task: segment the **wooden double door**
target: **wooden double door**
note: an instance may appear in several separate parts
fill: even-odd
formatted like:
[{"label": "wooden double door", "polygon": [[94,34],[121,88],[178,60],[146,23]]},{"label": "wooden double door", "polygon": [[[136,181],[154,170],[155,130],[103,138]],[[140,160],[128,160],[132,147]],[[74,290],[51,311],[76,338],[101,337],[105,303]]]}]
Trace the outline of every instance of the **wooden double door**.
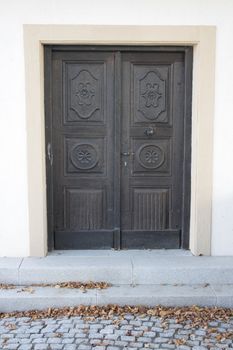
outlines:
[{"label": "wooden double door", "polygon": [[190,48],[177,47],[161,48],[48,46],[45,50],[45,104],[46,116],[47,190],[49,249],[104,249],[111,248],[122,249],[187,248],[189,229],[191,119],[190,115],[191,99],[192,52]]}]

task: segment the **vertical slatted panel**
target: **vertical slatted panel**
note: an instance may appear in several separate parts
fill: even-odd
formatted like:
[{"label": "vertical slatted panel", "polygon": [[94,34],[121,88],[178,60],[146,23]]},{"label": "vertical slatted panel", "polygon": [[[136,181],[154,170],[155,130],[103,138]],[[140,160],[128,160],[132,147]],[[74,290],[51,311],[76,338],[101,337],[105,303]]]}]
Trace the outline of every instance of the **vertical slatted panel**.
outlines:
[{"label": "vertical slatted panel", "polygon": [[66,212],[68,220],[67,224],[67,228],[71,230],[94,230],[103,228],[104,222],[103,211],[105,210],[104,206],[103,197],[103,190],[88,190],[68,189],[66,197]]},{"label": "vertical slatted panel", "polygon": [[136,230],[162,230],[167,228],[167,220],[169,213],[169,203],[168,199],[169,189],[135,189],[133,198],[134,202],[134,213],[133,228]]}]

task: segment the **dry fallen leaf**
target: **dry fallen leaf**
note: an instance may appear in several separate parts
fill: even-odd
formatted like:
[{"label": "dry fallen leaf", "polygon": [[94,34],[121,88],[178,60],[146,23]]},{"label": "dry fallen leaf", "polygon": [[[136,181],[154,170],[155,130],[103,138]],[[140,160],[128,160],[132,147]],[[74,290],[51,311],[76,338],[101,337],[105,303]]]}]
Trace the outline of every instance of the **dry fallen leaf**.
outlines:
[{"label": "dry fallen leaf", "polygon": [[23,292],[27,292],[31,294],[35,293],[35,290],[31,287],[25,287],[20,290]]},{"label": "dry fallen leaf", "polygon": [[175,339],[174,341],[175,345],[184,345],[186,342],[186,340],[184,339]]},{"label": "dry fallen leaf", "polygon": [[222,334],[218,334],[216,337],[216,340],[219,341],[222,339]]},{"label": "dry fallen leaf", "polygon": [[2,341],[2,345],[6,345],[9,339],[10,338],[4,338],[3,343]]},{"label": "dry fallen leaf", "polygon": [[82,293],[86,293],[87,292],[84,286],[81,286],[80,289]]},{"label": "dry fallen leaf", "polygon": [[17,328],[15,324],[9,324],[11,323],[4,325],[11,330],[15,330]]},{"label": "dry fallen leaf", "polygon": [[54,332],[53,337],[57,337],[60,338],[64,335],[63,334],[59,332],[56,333],[55,334]]}]

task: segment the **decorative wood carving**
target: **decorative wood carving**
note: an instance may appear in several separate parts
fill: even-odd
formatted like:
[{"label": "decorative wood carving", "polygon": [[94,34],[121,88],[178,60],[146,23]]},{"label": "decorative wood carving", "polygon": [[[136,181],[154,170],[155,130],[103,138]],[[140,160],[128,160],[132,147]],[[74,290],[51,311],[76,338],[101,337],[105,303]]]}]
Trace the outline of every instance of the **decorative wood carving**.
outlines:
[{"label": "decorative wood carving", "polygon": [[149,169],[155,169],[159,167],[163,164],[165,158],[164,151],[159,147],[155,145],[151,144],[149,145],[144,145],[140,147],[137,153],[138,161],[144,168]]},{"label": "decorative wood carving", "polygon": [[153,173],[153,176],[169,175],[171,171],[171,148],[170,139],[144,140],[138,138],[134,138],[133,143],[133,152],[135,155],[133,158],[133,176],[151,176]]},{"label": "decorative wood carving", "polygon": [[86,189],[67,189],[66,194],[66,216],[68,221],[66,226],[71,230],[90,230],[101,229],[104,224],[104,210],[106,210],[104,200],[103,190],[91,189]]},{"label": "decorative wood carving", "polygon": [[67,176],[73,175],[76,176],[83,176],[83,174],[90,176],[101,176],[105,175],[106,166],[105,162],[106,138],[102,137],[84,138],[70,137],[65,139],[64,146],[65,161],[64,163],[65,167],[64,171]]},{"label": "decorative wood carving", "polygon": [[77,75],[70,80],[70,92],[71,90],[70,99],[70,104],[71,108],[76,112],[79,118],[84,119],[90,119],[93,114],[96,110],[100,109],[100,102],[96,93],[98,89],[98,79],[93,76],[88,70],[81,70]]},{"label": "decorative wood carving", "polygon": [[169,76],[169,70],[168,66],[154,65],[155,66],[136,63],[132,65],[134,94],[134,106],[135,110],[134,117],[134,122],[138,123],[139,122],[149,123],[153,122],[160,123],[168,123],[168,107],[167,103],[169,98],[168,96],[169,90],[169,86],[168,82]]},{"label": "decorative wood carving", "polygon": [[94,168],[98,161],[98,153],[96,149],[93,145],[89,144],[79,144],[72,149],[70,156],[72,162],[75,167],[79,169],[88,170]]},{"label": "decorative wood carving", "polygon": [[140,93],[139,98],[139,110],[147,120],[156,120],[160,114],[165,108],[165,81],[156,69],[147,73],[139,80],[139,89]]},{"label": "decorative wood carving", "polygon": [[169,190],[167,189],[158,189],[149,188],[145,189],[133,189],[133,198],[134,208],[133,212],[134,214],[133,221],[133,225],[134,229],[139,230],[162,230],[168,228],[168,214],[169,210],[168,206]]}]

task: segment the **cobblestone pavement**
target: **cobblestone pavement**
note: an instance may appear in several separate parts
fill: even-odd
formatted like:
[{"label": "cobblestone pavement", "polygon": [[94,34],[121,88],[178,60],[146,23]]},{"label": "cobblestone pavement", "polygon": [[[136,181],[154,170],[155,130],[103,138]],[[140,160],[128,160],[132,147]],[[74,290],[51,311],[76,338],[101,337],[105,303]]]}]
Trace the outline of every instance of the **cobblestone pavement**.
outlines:
[{"label": "cobblestone pavement", "polygon": [[72,350],[76,349],[85,350],[93,349],[98,350],[145,349],[174,349],[187,350],[191,349],[196,350],[233,349],[233,319],[226,323],[218,322],[211,322],[207,328],[193,328],[188,322],[184,325],[178,324],[173,319],[164,321],[156,317],[142,317],[130,315],[126,315],[123,320],[116,317],[110,320],[99,319],[84,319],[81,317],[61,317],[56,319],[50,318],[34,320],[25,317],[17,318],[0,319],[0,349],[35,350],[49,350],[53,349]]}]

